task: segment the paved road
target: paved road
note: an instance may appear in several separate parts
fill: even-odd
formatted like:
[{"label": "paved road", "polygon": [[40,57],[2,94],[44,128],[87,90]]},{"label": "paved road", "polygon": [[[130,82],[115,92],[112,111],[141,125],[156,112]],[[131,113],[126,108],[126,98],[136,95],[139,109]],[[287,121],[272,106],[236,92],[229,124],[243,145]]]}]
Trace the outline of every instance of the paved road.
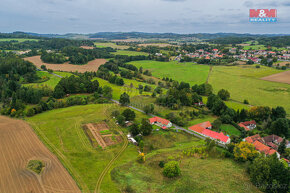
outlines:
[{"label": "paved road", "polygon": [[[205,140],[206,138],[206,137],[196,134],[196,133],[184,128],[179,126],[175,124],[173,124],[171,125],[175,128],[171,128],[175,130],[180,130],[192,135],[196,136],[197,137]],[[146,113],[142,110],[132,106],[127,106],[132,109],[133,109],[142,113]],[[112,99],[110,100],[117,104],[120,104],[119,101]],[[226,145],[225,145],[218,143],[216,144],[219,145],[221,147],[226,148]],[[157,115],[149,114],[149,116],[152,116],[153,117]]]}]

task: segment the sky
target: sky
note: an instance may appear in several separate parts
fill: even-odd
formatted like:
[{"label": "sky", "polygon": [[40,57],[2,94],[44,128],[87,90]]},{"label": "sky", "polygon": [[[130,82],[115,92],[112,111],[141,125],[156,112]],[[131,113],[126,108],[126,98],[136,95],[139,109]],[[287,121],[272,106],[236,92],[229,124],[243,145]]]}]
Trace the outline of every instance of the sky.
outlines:
[{"label": "sky", "polygon": [[[290,34],[290,0],[211,0],[107,0],[25,0],[21,1],[17,0],[1,0],[0,13],[0,32],[5,32],[22,31],[26,32],[64,34],[67,33],[85,33],[108,32],[130,32],[134,31],[143,32],[155,32],[162,33],[166,32],[179,33],[217,33],[221,32],[265,34],[269,33],[278,34]],[[249,23],[249,9],[260,9],[277,9],[278,19],[278,23]]]}]

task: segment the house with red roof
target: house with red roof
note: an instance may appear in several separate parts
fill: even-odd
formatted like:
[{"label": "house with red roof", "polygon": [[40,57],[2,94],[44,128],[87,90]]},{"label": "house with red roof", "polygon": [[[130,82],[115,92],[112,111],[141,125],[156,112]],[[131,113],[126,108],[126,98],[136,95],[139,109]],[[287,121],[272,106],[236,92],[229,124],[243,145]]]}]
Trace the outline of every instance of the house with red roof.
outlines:
[{"label": "house with red roof", "polygon": [[261,154],[262,152],[266,155],[271,155],[275,153],[276,154],[278,158],[280,158],[280,154],[274,149],[273,148],[268,146],[264,139],[258,134],[257,134],[253,136],[250,136],[244,139],[243,141],[245,141],[254,145],[256,150],[260,152]]},{"label": "house with red roof", "polygon": [[255,128],[256,128],[256,123],[253,119],[252,121],[248,121],[239,123],[238,125],[243,128],[247,131],[251,130]]},{"label": "house with red roof", "polygon": [[172,123],[170,121],[156,116],[157,117],[153,117],[149,119],[150,124],[154,125],[152,124],[154,124],[162,128],[162,129],[166,129],[172,127]]},{"label": "house with red roof", "polygon": [[230,138],[222,133],[222,132],[220,133],[210,130],[212,127],[211,123],[208,121],[189,127],[190,130],[198,134],[216,141],[222,144],[226,144],[230,143]]}]

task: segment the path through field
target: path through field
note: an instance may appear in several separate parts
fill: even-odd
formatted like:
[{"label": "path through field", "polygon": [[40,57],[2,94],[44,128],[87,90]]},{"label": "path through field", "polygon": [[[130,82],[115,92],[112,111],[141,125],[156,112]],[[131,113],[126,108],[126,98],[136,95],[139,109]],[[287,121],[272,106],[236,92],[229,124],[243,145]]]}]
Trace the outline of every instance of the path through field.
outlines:
[{"label": "path through field", "polygon": [[[76,193],[81,192],[75,182],[54,154],[52,154],[38,138],[29,125],[23,121],[0,116],[0,192],[11,193],[26,193],[30,192],[45,193]],[[45,164],[45,168],[39,176],[26,168],[28,161],[32,159],[35,160],[42,160]]]}]

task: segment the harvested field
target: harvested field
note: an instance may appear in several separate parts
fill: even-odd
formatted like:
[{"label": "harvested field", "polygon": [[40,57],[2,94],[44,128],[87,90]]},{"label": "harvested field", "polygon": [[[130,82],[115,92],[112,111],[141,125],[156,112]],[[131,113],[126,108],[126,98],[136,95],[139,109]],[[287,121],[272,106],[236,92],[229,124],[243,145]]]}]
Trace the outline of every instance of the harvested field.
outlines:
[{"label": "harvested field", "polygon": [[40,56],[34,56],[32,57],[28,57],[23,59],[31,62],[39,68],[42,66],[40,65],[46,65],[47,68],[55,71],[59,71],[76,72],[74,71],[82,72],[82,73],[87,71],[89,72],[93,71],[95,72],[98,70],[99,66],[105,63],[106,63],[107,60],[105,59],[96,59],[91,61],[84,65],[76,65],[70,64],[67,62],[63,64],[52,64],[44,63],[40,58]]},{"label": "harvested field", "polygon": [[[89,137],[89,138],[93,137],[94,139],[90,139],[90,140],[94,147],[94,145],[93,141],[96,140],[99,146],[101,146],[103,150],[104,149],[108,146],[115,145],[113,144],[119,143],[122,141],[121,136],[117,135],[117,136],[112,135],[114,134],[108,134],[108,133],[110,130],[107,124],[105,123],[90,123],[85,125],[85,129]],[[112,139],[115,138],[115,140]],[[104,132],[101,131],[106,131]],[[103,133],[105,134],[102,134]]]},{"label": "harvested field", "polygon": [[80,48],[87,49],[94,49],[94,47],[90,46],[80,46]]},{"label": "harvested field", "polygon": [[282,62],[278,62],[273,64],[274,66],[278,66],[283,67],[281,66],[286,66],[286,64],[290,64],[290,61],[284,61]]},{"label": "harvested field", "polygon": [[[5,192],[26,193],[30,192],[45,193],[60,193],[81,192],[75,182],[57,158],[57,157],[50,152],[38,138],[29,125],[23,121],[11,119],[6,117],[0,116],[0,169],[0,191]],[[25,168],[30,160],[39,160],[46,164],[40,175],[39,175]]]},{"label": "harvested field", "polygon": [[284,72],[280,72],[282,73],[275,74],[261,78],[263,80],[271,81],[276,82],[285,83],[290,84],[290,71],[286,71]]},{"label": "harvested field", "polygon": [[144,46],[142,47],[153,46],[162,47],[175,46],[167,43],[149,43],[147,44],[138,44],[138,46]]}]

